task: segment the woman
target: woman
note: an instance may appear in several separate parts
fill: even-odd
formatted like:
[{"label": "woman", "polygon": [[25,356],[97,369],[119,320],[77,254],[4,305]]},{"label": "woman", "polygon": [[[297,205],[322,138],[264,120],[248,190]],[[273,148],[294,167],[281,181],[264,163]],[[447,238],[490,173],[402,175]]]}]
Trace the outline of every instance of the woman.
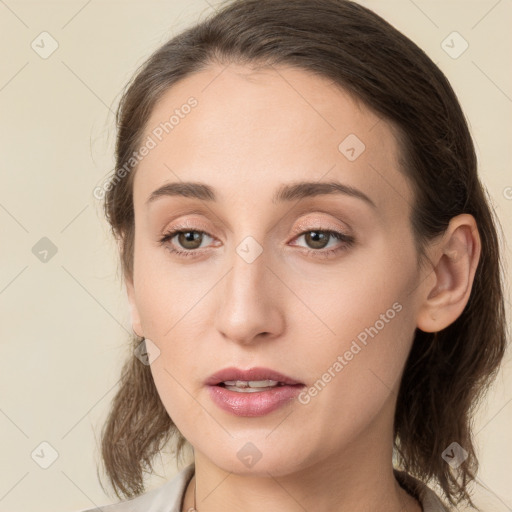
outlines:
[{"label": "woman", "polygon": [[[118,112],[117,164],[105,200],[106,215],[118,240],[132,318],[134,355],[127,363],[101,439],[105,468],[117,496],[129,499],[101,510],[158,512],[279,511],[442,511],[458,505],[473,506],[468,490],[478,468],[471,428],[471,413],[499,368],[506,342],[498,240],[493,218],[477,173],[474,148],[461,108],[446,78],[422,50],[377,15],[356,3],[342,0],[234,0],[212,17],[168,41],[142,66],[124,94]],[[165,485],[144,495],[143,473],[171,438],[180,456],[185,446],[193,447],[193,462]],[[425,484],[438,483],[438,495]]]}]

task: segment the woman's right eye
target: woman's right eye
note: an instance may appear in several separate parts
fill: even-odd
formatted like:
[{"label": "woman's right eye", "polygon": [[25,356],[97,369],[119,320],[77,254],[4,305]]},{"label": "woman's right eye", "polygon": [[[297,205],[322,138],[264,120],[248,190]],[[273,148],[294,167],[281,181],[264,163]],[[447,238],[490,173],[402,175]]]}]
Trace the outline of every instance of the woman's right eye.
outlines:
[{"label": "woman's right eye", "polygon": [[[187,257],[196,255],[197,249],[200,249],[205,237],[213,239],[210,235],[203,231],[187,229],[175,229],[168,232],[166,232],[160,240],[160,244],[165,246],[171,253]],[[176,238],[176,242],[172,243],[174,238]],[[176,243],[181,249],[177,248]]]}]

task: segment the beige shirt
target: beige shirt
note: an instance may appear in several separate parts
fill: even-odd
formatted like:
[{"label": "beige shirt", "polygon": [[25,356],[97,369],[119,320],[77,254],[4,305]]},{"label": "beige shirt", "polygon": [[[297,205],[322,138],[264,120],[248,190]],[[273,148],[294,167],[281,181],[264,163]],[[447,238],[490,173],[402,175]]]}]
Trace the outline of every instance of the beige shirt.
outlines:
[{"label": "beige shirt", "polygon": [[[188,484],[194,473],[194,464],[190,464],[168,482],[157,488],[132,499],[115,504],[98,507],[76,512],[181,512],[183,498]],[[394,470],[395,475],[401,486],[417,499],[422,506],[423,512],[448,512],[436,494],[426,485],[404,472]]]}]

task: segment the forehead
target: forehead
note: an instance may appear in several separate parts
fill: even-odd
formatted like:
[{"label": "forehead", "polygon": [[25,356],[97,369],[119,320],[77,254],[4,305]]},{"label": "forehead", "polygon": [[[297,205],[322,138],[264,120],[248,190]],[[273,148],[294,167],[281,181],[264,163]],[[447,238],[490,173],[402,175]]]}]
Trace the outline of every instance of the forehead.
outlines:
[{"label": "forehead", "polygon": [[182,180],[207,182],[221,191],[220,197],[268,195],[269,199],[278,184],[291,181],[333,179],[364,189],[380,207],[391,206],[399,196],[407,202],[410,190],[399,168],[399,150],[392,126],[331,80],[300,69],[285,67],[253,68],[231,64],[227,66],[213,65],[180,81],[166,91],[154,107],[145,128],[143,141],[153,140],[153,147],[138,165],[134,186],[135,202],[142,201],[155,188],[165,182]]}]

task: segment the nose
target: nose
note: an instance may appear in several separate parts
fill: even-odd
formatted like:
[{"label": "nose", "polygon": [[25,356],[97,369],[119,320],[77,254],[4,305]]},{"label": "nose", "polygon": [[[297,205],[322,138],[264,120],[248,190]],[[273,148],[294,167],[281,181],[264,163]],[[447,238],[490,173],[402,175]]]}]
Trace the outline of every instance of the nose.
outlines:
[{"label": "nose", "polygon": [[239,344],[249,345],[257,343],[265,339],[273,339],[281,335],[285,327],[284,309],[282,301],[285,299],[283,282],[276,276],[276,270],[269,267],[270,259],[264,249],[253,261],[250,252],[255,251],[254,241],[253,245],[249,244],[249,250],[242,244],[238,247],[238,251],[234,250],[230,262],[233,264],[217,290],[217,308],[215,320],[215,326],[224,338]]}]

